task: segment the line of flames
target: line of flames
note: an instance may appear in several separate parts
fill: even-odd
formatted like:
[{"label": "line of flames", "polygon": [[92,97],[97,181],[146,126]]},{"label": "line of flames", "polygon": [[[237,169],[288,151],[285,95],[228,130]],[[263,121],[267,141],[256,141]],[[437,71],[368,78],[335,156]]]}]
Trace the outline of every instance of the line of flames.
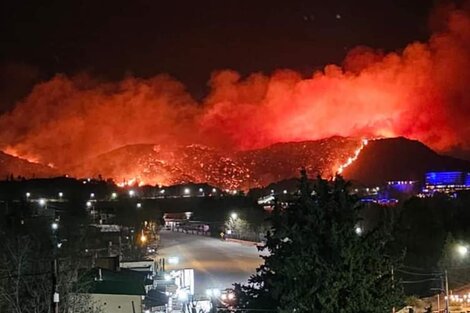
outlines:
[{"label": "line of flames", "polygon": [[369,139],[362,139],[361,144],[361,146],[355,150],[354,154],[351,158],[350,156],[345,163],[339,166],[338,171],[337,169],[336,174],[342,174],[346,168],[350,166],[354,161],[356,161],[362,151],[367,145],[369,141],[367,140]]}]

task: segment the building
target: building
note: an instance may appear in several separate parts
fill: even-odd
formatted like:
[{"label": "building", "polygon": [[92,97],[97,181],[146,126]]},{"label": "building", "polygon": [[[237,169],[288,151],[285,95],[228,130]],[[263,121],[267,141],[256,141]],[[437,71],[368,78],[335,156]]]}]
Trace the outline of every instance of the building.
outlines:
[{"label": "building", "polygon": [[425,185],[422,191],[426,194],[431,194],[435,192],[450,193],[463,190],[470,190],[470,173],[462,171],[434,171],[432,172],[427,172],[425,176]]}]

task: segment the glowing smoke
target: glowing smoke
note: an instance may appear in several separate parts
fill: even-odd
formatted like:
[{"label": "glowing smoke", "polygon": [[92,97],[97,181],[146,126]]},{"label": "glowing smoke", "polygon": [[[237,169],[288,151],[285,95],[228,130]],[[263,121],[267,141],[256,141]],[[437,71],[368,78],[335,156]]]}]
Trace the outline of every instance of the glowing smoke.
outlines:
[{"label": "glowing smoke", "polygon": [[468,120],[470,106],[470,13],[463,10],[451,10],[446,15],[446,27],[432,36],[428,43],[411,43],[400,53],[379,54],[368,48],[356,48],[349,53],[342,67],[330,65],[306,79],[294,71],[280,70],[270,76],[255,74],[243,79],[234,71],[222,71],[214,73],[210,81],[211,91],[204,103],[198,104],[187,93],[182,84],[164,75],[149,79],[127,78],[117,83],[99,83],[88,77],[69,77],[58,75],[49,81],[36,86],[28,97],[16,105],[14,110],[0,117],[0,148],[20,156],[59,166],[68,166],[112,149],[135,143],[184,143],[197,142],[230,149],[248,149],[286,141],[318,139],[335,135],[366,137],[386,137],[399,135],[417,139],[441,151],[457,147],[469,148],[470,126]]}]

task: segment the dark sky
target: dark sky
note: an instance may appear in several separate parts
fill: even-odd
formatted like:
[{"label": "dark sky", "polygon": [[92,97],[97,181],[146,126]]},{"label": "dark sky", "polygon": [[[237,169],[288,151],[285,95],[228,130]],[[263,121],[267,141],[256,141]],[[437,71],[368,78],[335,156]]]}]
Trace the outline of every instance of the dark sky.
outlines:
[{"label": "dark sky", "polygon": [[102,79],[119,79],[128,74],[146,77],[165,71],[185,83],[194,96],[201,97],[206,91],[206,83],[213,69],[232,68],[244,74],[256,71],[270,72],[277,68],[292,68],[308,75],[312,70],[328,63],[340,63],[349,48],[359,45],[366,45],[388,51],[400,49],[412,40],[425,40],[429,35],[427,20],[433,1],[416,0],[294,1],[220,0],[216,1],[100,0],[74,0],[42,1],[2,0],[0,64],[1,88],[0,109],[8,106],[27,91],[34,82],[49,78],[55,73],[73,74],[85,70]]}]

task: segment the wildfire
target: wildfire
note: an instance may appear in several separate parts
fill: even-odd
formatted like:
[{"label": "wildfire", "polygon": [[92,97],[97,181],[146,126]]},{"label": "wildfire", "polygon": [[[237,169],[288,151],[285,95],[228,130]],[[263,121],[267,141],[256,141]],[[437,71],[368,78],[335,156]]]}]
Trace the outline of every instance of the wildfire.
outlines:
[{"label": "wildfire", "polygon": [[[40,164],[39,160],[37,157],[25,155],[20,153],[15,149],[9,146],[8,146],[2,151],[5,153],[13,156],[27,161],[31,163],[33,163]],[[47,165],[50,166],[48,167],[54,168],[53,164],[52,163]]]},{"label": "wildfire", "polygon": [[140,187],[146,184],[145,183],[145,182],[141,180],[137,179],[139,178],[134,177],[134,178],[127,180],[122,181],[124,182],[117,183],[117,186],[122,188],[126,187],[135,186],[136,184]]},{"label": "wildfire", "polygon": [[351,158],[350,156],[345,163],[339,166],[338,170],[335,172],[338,174],[342,174],[345,168],[346,168],[351,165],[354,161],[356,161],[360,154],[363,149],[364,149],[366,145],[367,147],[368,141],[367,139],[363,139],[361,142],[361,146],[355,150],[354,154]]}]

